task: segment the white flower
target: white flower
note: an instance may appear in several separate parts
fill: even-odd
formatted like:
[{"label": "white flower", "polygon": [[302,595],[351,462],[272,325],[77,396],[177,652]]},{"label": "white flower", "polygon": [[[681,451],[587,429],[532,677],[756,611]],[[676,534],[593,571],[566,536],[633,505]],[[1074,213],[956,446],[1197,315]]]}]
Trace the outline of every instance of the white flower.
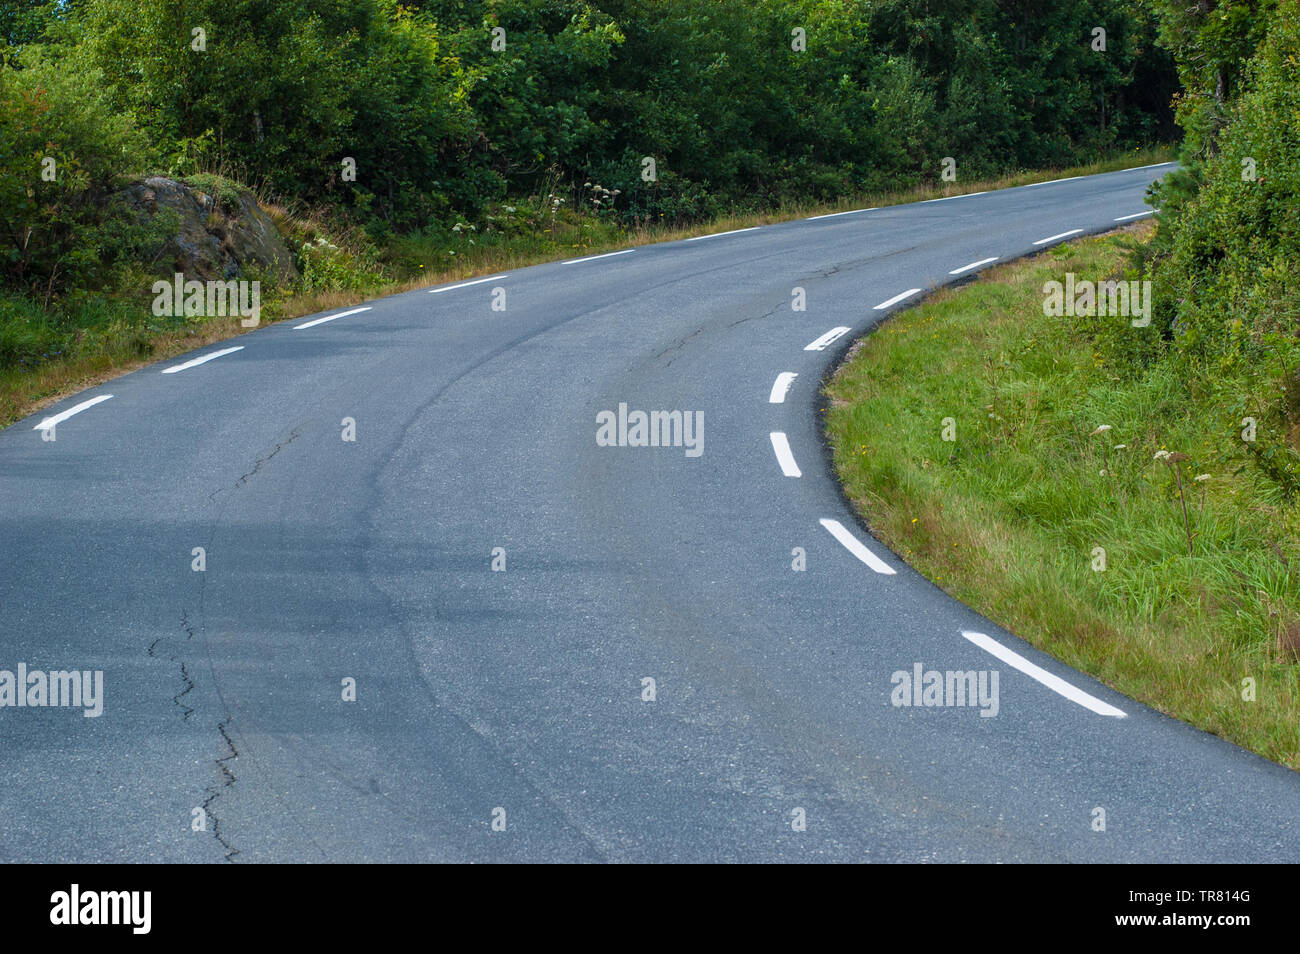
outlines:
[{"label": "white flower", "polygon": [[1153,457],[1153,460],[1157,460],[1166,459],[1170,457],[1170,452],[1166,450],[1158,450]]},{"label": "white flower", "polygon": [[1211,479],[1211,474],[1200,474],[1193,479],[1197,482],[1202,482],[1207,481]]},{"label": "white flower", "polygon": [[1096,435],[1101,434],[1107,432],[1112,429],[1111,425],[1106,424],[1102,424],[1097,427],[1092,433],[1092,435]]}]

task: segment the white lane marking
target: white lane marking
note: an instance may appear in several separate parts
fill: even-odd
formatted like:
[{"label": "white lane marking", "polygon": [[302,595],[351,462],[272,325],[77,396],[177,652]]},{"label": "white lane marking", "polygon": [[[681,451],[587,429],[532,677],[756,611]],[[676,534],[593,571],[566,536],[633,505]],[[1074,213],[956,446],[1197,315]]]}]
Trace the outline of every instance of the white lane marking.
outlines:
[{"label": "white lane marking", "polygon": [[1067,181],[1071,181],[1085,177],[1081,175],[1077,176],[1067,177],[1027,184],[1025,187],[1030,187]]},{"label": "white lane marking", "polygon": [[731,230],[719,233],[715,233],[693,237],[685,240],[689,242],[707,239],[756,230],[761,227],[750,227],[746,228]]},{"label": "white lane marking", "polygon": [[962,631],[962,635],[971,642],[1059,694],[1099,715],[1121,718],[1126,717],[1126,713],[1068,683],[982,633]]},{"label": "white lane marking", "polygon": [[824,349],[844,334],[851,330],[848,326],[838,326],[825,333],[809,344],[803,349],[806,351],[820,351]]},{"label": "white lane marking", "polygon": [[561,262],[562,265],[570,265],[619,255],[628,254],[636,250],[634,249],[627,249],[619,251],[595,255]]},{"label": "white lane marking", "polygon": [[1136,171],[1142,169],[1147,169],[1176,164],[1176,161],[1169,161],[1167,162],[1159,163],[1136,167],[1119,171]]},{"label": "white lane marking", "polygon": [[921,288],[914,288],[893,297],[875,306],[873,310],[883,310],[890,307],[895,304],[920,292]]},{"label": "white lane marking", "polygon": [[207,354],[189,361],[163,369],[160,373],[169,374],[179,372],[205,363],[219,357],[242,350],[245,346],[236,346]]},{"label": "white lane marking", "polygon": [[801,477],[801,472],[794,459],[785,432],[771,432],[770,437],[775,453],[784,475],[788,477]]},{"label": "white lane marking", "polygon": [[777,377],[773,385],[770,393],[769,402],[775,404],[783,403],[790,387],[797,376],[796,372],[782,372]]},{"label": "white lane marking", "polygon": [[1127,215],[1115,218],[1114,221],[1118,222],[1125,221],[1145,216],[1154,214],[1155,210],[1149,210],[1143,212]]},{"label": "white lane marking", "polygon": [[1082,232],[1082,229],[1075,229],[1061,233],[1032,242],[1033,246],[1038,246],[1062,239]]},{"label": "white lane marking", "polygon": [[947,201],[953,199],[962,198],[985,194],[989,190],[979,191],[980,192],[968,193],[959,195],[942,197],[924,201],[918,204],[924,204],[932,202]]},{"label": "white lane marking", "polygon": [[445,286],[430,290],[429,293],[434,294],[449,291],[480,284],[487,282],[501,279],[507,277],[506,275],[496,275],[461,283],[449,286]]},{"label": "white lane marking", "polygon": [[811,217],[806,221],[809,221],[840,216],[872,211],[876,210],[879,207],[873,207],[869,208],[861,209],[819,215]]},{"label": "white lane marking", "polygon": [[42,430],[52,428],[73,416],[87,409],[104,401],[111,399],[114,395],[109,394],[98,396],[78,404],[71,408],[60,413],[44,419],[34,426],[33,430]]},{"label": "white lane marking", "polygon": [[312,320],[300,325],[294,327],[294,330],[301,330],[310,328],[323,323],[331,321],[336,319],[371,310],[370,306],[366,306],[353,309],[328,316]]},{"label": "white lane marking", "polygon": [[997,261],[1000,256],[995,256],[977,261],[953,270],[948,273],[951,275],[958,275],[977,268],[984,265]]},{"label": "white lane marking", "polygon": [[877,573],[885,575],[895,575],[896,571],[877,556],[870,550],[837,520],[823,518],[818,521],[825,528],[851,553]]}]

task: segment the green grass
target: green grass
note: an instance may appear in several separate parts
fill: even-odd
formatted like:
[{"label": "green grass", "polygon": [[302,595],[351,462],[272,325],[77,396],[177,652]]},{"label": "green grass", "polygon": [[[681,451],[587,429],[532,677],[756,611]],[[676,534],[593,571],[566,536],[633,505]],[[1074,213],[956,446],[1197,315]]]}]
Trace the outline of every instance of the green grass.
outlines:
[{"label": "green grass", "polygon": [[[947,591],[1026,640],[1136,699],[1295,769],[1300,757],[1300,506],[1253,464],[1240,435],[1242,408],[1264,407],[1278,383],[1248,369],[1188,369],[1169,357],[1139,368],[1112,362],[1107,341],[1152,329],[1131,329],[1124,318],[1057,318],[1043,315],[1043,284],[1068,272],[1096,280],[1124,277],[1131,235],[1070,242],[1030,260],[990,270],[976,285],[945,291],[889,320],[867,337],[828,383],[825,423],[839,477],[874,534]],[[1160,449],[1188,455],[1178,463],[1191,526],[1185,529],[1176,476],[1167,461],[1153,459]],[[1255,702],[1242,699],[1245,678],[1255,680]],[[942,440],[947,417],[955,424],[956,441]],[[1096,547],[1105,549],[1105,570],[1095,570]]]}]

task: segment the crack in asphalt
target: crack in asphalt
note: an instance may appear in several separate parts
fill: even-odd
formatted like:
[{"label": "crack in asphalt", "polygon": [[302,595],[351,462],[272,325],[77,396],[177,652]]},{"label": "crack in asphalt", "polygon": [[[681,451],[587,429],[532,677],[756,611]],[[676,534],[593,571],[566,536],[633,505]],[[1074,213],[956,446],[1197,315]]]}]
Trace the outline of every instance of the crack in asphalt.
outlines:
[{"label": "crack in asphalt", "polygon": [[[300,435],[303,425],[297,425],[290,433],[286,439],[276,444],[268,454],[255,460],[253,469],[242,475],[233,485],[233,490],[245,485],[249,479],[257,474],[265,464],[277,455],[282,449],[290,444]],[[221,488],[209,495],[209,500],[213,499],[226,488]]]},{"label": "crack in asphalt", "polygon": [[208,787],[209,796],[201,806],[206,815],[212,819],[212,834],[226,851],[225,861],[233,864],[233,857],[241,853],[222,835],[220,819],[210,807],[221,795],[224,789],[232,787],[238,778],[224,763],[238,759],[238,753],[227,730],[231,719],[228,715],[224,720],[217,724],[217,728],[231,754],[214,760],[224,778],[220,787],[216,788]]}]

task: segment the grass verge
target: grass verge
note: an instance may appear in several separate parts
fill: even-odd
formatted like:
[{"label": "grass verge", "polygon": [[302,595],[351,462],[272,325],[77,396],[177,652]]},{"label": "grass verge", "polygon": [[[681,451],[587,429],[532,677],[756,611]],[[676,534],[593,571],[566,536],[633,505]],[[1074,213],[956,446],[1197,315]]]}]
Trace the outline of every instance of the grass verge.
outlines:
[{"label": "grass verge", "polygon": [[1147,223],[1113,235],[1064,244],[1036,257],[988,270],[974,285],[946,290],[890,319],[859,343],[826,385],[825,425],[839,479],[876,536],[946,591],[1041,649],[1140,701],[1290,767],[1300,769],[1300,509],[1253,463],[1240,434],[1243,414],[1271,399],[1278,382],[1245,370],[1195,369],[1162,359],[1138,370],[1113,366],[1103,342],[1125,318],[1046,317],[1043,284],[1073,271],[1079,280],[1127,278],[1128,249],[1151,234]]}]

